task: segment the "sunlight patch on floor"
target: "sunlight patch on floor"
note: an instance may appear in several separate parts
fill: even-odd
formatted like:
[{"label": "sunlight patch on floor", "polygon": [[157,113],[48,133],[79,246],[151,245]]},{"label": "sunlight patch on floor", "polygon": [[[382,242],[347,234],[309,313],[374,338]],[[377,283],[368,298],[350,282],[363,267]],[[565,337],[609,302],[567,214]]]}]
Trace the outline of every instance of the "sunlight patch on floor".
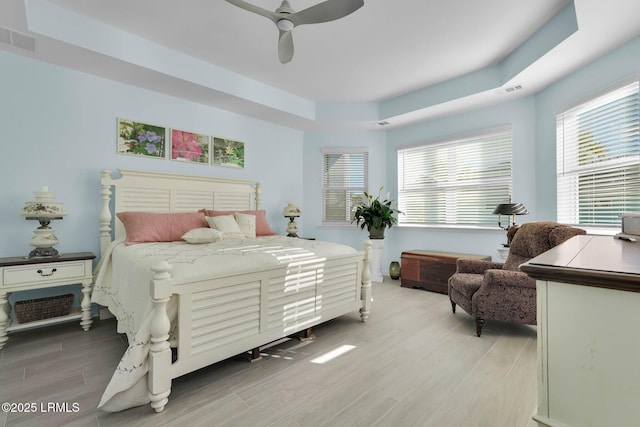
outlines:
[{"label": "sunlight patch on floor", "polygon": [[326,363],[356,348],[356,346],[350,345],[343,345],[339,347],[316,358],[311,360],[311,363],[322,364]]}]

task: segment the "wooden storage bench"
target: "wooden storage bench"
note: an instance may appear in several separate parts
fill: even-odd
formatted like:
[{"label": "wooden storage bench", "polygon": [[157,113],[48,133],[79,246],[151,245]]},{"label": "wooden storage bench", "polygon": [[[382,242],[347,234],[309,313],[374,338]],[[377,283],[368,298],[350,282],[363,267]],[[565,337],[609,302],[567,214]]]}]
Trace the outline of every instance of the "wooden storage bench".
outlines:
[{"label": "wooden storage bench", "polygon": [[459,258],[468,258],[491,261],[491,256],[472,254],[455,253],[424,250],[411,250],[402,252],[401,259],[401,287],[420,288],[431,291],[448,294],[448,279],[456,271],[456,260]]}]

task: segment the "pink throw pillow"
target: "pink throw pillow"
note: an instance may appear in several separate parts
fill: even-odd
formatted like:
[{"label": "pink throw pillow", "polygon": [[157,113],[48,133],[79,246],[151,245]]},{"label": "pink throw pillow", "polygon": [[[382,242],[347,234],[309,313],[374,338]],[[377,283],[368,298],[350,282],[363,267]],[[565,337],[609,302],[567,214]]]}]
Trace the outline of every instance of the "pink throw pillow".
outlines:
[{"label": "pink throw pillow", "polygon": [[251,215],[255,215],[256,219],[256,237],[265,236],[269,236],[277,234],[269,225],[266,219],[266,214],[264,210],[256,210],[234,211],[221,211],[202,209],[197,212],[203,213],[207,216],[212,217],[224,215],[232,215],[236,212]]},{"label": "pink throw pillow", "polygon": [[208,224],[203,213],[199,212],[195,213],[160,213],[138,212],[120,212],[115,215],[122,221],[126,231],[126,238],[125,243],[129,245],[147,242],[164,242],[181,241],[184,234],[188,231],[197,228],[208,227]]}]

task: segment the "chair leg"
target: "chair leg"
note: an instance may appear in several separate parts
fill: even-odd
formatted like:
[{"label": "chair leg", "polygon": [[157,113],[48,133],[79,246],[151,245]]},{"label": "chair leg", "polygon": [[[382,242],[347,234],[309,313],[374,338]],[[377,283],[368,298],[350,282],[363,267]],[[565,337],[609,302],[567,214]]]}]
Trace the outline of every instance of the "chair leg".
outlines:
[{"label": "chair leg", "polygon": [[456,311],[456,303],[452,300],[450,299],[451,304],[452,308],[452,311],[455,315]]},{"label": "chair leg", "polygon": [[482,336],[481,335],[481,333],[484,323],[484,319],[480,317],[476,317],[475,321],[476,327],[476,332],[478,337]]}]

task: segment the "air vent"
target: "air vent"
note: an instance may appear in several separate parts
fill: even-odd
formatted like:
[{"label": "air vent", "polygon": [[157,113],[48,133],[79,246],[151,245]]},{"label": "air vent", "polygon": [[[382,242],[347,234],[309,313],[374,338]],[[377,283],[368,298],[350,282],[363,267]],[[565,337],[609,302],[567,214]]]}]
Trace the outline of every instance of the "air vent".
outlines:
[{"label": "air vent", "polygon": [[36,39],[29,35],[11,30],[7,28],[0,27],[0,43],[2,43],[33,52],[35,52],[36,48]]},{"label": "air vent", "polygon": [[517,85],[516,85],[504,88],[505,92],[510,93],[524,89],[522,88],[524,87],[520,84],[519,84]]}]

